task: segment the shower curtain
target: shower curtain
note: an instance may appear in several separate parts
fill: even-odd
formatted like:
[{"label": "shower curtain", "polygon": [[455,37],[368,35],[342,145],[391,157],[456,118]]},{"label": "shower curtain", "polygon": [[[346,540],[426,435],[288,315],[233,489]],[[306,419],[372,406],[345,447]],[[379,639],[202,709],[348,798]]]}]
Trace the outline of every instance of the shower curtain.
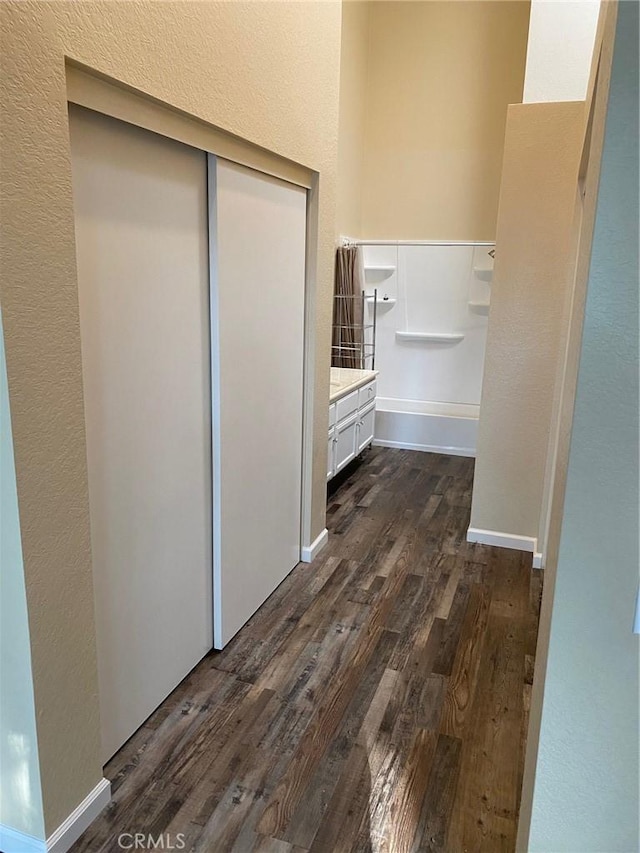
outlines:
[{"label": "shower curtain", "polygon": [[361,251],[357,245],[338,247],[336,256],[333,323],[332,356],[332,367],[364,368],[364,308],[362,296],[364,278]]}]

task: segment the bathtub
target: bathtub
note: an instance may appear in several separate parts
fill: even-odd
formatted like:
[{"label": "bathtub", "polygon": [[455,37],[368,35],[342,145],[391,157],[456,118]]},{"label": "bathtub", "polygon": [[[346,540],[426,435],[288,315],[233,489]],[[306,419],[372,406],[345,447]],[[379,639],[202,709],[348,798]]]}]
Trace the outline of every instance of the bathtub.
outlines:
[{"label": "bathtub", "polygon": [[378,397],[376,403],[375,434],[373,445],[465,456],[475,457],[479,412],[480,405],[406,400],[391,398]]}]

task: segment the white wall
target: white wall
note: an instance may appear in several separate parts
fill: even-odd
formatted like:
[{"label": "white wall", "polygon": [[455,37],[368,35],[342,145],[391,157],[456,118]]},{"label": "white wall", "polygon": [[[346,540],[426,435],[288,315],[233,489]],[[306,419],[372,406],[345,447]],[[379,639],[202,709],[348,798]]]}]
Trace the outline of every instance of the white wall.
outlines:
[{"label": "white wall", "polygon": [[[28,620],[26,602],[12,437],[2,325],[0,315],[0,825],[43,840],[44,827],[38,759]],[[0,828],[0,848],[9,852],[6,836]]]},{"label": "white wall", "polygon": [[525,74],[523,102],[574,101],[586,98],[600,5],[600,0],[532,0]]},{"label": "white wall", "polygon": [[[527,849],[536,853],[638,851],[639,660],[638,641],[632,630],[639,561],[638,446],[638,179],[638,3],[622,2],[618,6],[618,20],[578,380],[559,555],[557,567],[529,843]],[[536,669],[536,681],[545,676]]]}]

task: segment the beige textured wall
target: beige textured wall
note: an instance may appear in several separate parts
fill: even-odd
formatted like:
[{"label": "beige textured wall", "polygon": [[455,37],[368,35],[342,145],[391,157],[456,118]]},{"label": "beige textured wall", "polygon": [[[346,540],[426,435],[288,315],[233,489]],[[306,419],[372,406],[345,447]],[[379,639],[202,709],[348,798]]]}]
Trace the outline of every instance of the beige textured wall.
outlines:
[{"label": "beige textured wall", "polygon": [[340,98],[336,224],[337,234],[353,237],[362,237],[362,188],[365,130],[367,85],[369,50],[369,32],[371,3],[364,0],[345,0],[342,5],[342,28],[340,82]]},{"label": "beige textured wall", "polygon": [[490,2],[479,0],[434,0],[430,2],[391,2],[372,2],[371,9],[362,202],[362,237],[384,239],[494,240],[507,104],[521,102],[522,98],[530,3],[521,0]]},{"label": "beige textured wall", "polygon": [[139,0],[125,3],[7,2],[0,4],[2,41],[1,128],[2,231],[1,236],[2,302],[30,627],[46,830],[51,833],[101,777],[85,444],[70,161],[65,89],[65,55],[319,172],[319,197],[316,340],[317,344],[315,442],[312,535],[324,528],[326,430],[335,201],[341,12],[339,3],[158,2]]},{"label": "beige textured wall", "polygon": [[585,102],[520,104],[509,108],[496,240],[496,258],[494,268],[470,527],[534,538],[538,537],[558,361],[561,356],[563,321],[572,274],[570,268],[575,199],[585,122]]}]

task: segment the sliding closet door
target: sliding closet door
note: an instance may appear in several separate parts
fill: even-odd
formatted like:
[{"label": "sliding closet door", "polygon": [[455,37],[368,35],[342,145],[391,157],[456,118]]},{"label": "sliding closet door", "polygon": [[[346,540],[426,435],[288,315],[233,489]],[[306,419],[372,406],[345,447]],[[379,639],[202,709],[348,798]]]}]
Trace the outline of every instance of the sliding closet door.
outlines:
[{"label": "sliding closet door", "polygon": [[81,108],[70,107],[70,118],[86,420],[101,715],[104,759],[114,753],[212,646],[212,508],[210,352],[208,287],[208,229],[206,155],[186,146]]},{"label": "sliding closet door", "polygon": [[300,553],[306,192],[301,188],[210,156],[210,182],[214,429],[215,466],[218,473],[214,503],[214,631],[216,648],[222,648],[299,561]]}]

